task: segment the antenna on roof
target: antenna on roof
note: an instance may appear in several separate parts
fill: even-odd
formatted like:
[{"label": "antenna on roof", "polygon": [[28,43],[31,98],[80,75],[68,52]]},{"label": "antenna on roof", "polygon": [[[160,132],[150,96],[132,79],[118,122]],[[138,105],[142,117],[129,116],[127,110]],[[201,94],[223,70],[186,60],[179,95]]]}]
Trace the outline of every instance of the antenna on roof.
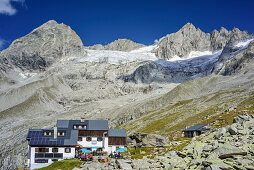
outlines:
[{"label": "antenna on roof", "polygon": [[53,129],[54,139],[58,138],[57,137],[57,127],[55,125]]}]

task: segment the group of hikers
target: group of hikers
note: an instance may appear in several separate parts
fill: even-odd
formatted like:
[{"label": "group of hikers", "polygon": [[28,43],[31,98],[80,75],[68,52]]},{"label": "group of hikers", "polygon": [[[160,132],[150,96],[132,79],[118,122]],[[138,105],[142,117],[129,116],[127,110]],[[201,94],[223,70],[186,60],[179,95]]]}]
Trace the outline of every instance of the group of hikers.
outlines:
[{"label": "group of hikers", "polygon": [[[78,158],[83,161],[93,161],[95,156],[97,160],[98,159],[99,162],[105,162],[106,164],[107,160],[107,159],[104,153],[102,155],[102,152],[99,156],[98,153],[90,152],[92,153],[81,153],[77,155]],[[119,152],[114,152],[110,154],[109,157],[112,158],[117,159],[121,159],[123,158]]]},{"label": "group of hikers", "polygon": [[121,152],[114,152],[110,154],[109,157],[117,159],[122,159],[122,157],[120,153]]}]

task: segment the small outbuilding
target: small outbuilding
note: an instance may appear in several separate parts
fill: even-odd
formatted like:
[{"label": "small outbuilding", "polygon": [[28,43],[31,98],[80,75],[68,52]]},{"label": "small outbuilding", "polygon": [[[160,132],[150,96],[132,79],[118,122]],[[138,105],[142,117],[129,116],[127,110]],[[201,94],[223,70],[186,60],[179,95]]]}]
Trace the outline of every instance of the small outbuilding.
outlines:
[{"label": "small outbuilding", "polygon": [[183,129],[184,135],[184,137],[193,137],[198,136],[204,133],[209,130],[211,129],[208,127],[208,124],[199,124],[194,126],[193,126],[184,130]]},{"label": "small outbuilding", "polygon": [[128,147],[133,146],[133,140],[129,138],[127,140],[127,145]]}]

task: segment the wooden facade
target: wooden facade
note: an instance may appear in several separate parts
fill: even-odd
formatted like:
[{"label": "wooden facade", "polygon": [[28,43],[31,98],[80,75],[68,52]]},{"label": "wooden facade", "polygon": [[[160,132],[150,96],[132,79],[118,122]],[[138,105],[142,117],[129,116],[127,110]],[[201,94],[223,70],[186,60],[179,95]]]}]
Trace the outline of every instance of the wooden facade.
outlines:
[{"label": "wooden facade", "polygon": [[[105,132],[109,133],[108,132],[107,130],[79,130],[79,132],[78,136],[83,136],[84,137],[88,136],[93,137],[103,137],[103,133]],[[107,136],[107,135],[108,134],[104,135]]]},{"label": "wooden facade", "polygon": [[127,138],[125,137],[109,137],[108,140],[108,144],[111,145],[127,145]]}]

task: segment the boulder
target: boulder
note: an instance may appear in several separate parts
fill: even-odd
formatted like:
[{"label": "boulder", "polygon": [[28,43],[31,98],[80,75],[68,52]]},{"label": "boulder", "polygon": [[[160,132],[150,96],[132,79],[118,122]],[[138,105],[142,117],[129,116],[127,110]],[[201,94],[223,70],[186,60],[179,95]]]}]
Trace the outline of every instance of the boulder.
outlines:
[{"label": "boulder", "polygon": [[168,138],[164,137],[160,135],[154,134],[135,133],[131,135],[130,134],[130,138],[136,142],[139,147],[139,145],[143,146],[148,147],[165,146],[169,144],[169,142]]},{"label": "boulder", "polygon": [[236,135],[238,132],[237,128],[233,125],[231,125],[230,127],[229,125],[228,132],[232,135]]},{"label": "boulder", "polygon": [[130,161],[121,159],[116,159],[116,163],[118,166],[118,168],[127,170],[128,169],[132,169],[132,167],[130,163],[132,162],[129,160]]}]

